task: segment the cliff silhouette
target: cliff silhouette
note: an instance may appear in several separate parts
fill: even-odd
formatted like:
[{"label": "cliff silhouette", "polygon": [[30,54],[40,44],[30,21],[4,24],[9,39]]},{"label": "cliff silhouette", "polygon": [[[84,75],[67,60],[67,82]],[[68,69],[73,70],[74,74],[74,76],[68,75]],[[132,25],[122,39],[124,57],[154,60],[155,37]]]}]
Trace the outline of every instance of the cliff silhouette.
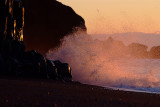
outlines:
[{"label": "cliff silhouette", "polygon": [[[50,28],[51,24],[59,26],[58,25],[58,21],[54,24],[51,20],[47,20],[47,19],[51,13],[50,14],[51,11],[47,14],[44,13],[48,11],[42,11],[46,9],[42,9],[38,12],[43,13],[42,16],[38,16],[37,7],[38,8],[36,4],[34,5],[35,11],[29,10],[27,9],[32,9],[32,2],[28,1],[24,3],[29,3],[26,8],[26,27],[25,31],[28,33],[24,35],[24,36],[29,38],[27,42],[23,41],[24,10],[23,4],[21,0],[2,0],[4,1],[0,1],[0,12],[3,12],[3,14],[0,14],[0,77],[6,76],[21,77],[33,77],[38,78],[51,79],[67,81],[71,81],[72,79],[71,70],[70,66],[66,63],[63,63],[57,60],[53,61],[49,60],[42,55],[38,52],[34,50],[30,51],[26,51],[24,47],[29,47],[24,45],[24,42],[29,44],[29,46],[34,46],[29,48],[34,49],[35,49],[43,53],[45,50],[52,46],[52,43],[57,43],[58,39],[63,37],[62,34],[72,33],[68,31],[66,31],[66,32],[62,30],[59,35],[58,37],[58,32],[57,35],[53,37],[48,37],[52,34],[54,34],[54,30],[59,31],[51,27]],[[44,6],[41,8],[49,8],[49,6]],[[85,25],[80,29],[84,30],[85,29]],[[78,21],[75,25],[76,26],[78,26]],[[40,1],[36,3],[43,3]],[[81,24],[79,21],[79,26],[81,26]],[[54,38],[55,42],[52,41]],[[58,4],[55,4],[55,8],[56,6]],[[49,28],[44,28],[47,26]],[[51,29],[53,30],[51,34]],[[27,16],[27,15],[31,15],[32,16]],[[73,26],[74,24],[69,25],[71,26],[72,25]],[[48,46],[47,48],[43,47]],[[59,16],[58,14],[54,14]],[[68,25],[64,25],[62,26],[66,26]],[[68,11],[67,8],[66,11]],[[27,35],[30,34],[32,35]]]},{"label": "cliff silhouette", "polygon": [[49,49],[54,48],[60,45],[60,40],[66,35],[72,33],[78,29],[74,29],[79,27],[81,30],[86,31],[86,28],[84,19],[80,16],[74,12],[74,11],[71,7],[64,5],[61,3],[55,0],[22,0],[24,1],[25,13],[25,17],[24,38],[24,42],[27,50],[31,50],[34,49],[41,53],[41,54],[45,55],[45,54]]}]

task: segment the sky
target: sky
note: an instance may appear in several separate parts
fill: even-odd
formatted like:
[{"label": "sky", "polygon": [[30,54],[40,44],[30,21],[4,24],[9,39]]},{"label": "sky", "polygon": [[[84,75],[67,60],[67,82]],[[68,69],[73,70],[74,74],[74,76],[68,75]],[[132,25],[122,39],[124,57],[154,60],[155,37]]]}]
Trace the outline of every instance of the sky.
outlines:
[{"label": "sky", "polygon": [[160,0],[56,0],[58,1],[69,6],[73,8],[75,12],[84,18],[86,23],[87,28],[87,32],[90,34],[106,34],[130,32],[135,32],[154,33],[158,33],[160,30]]}]

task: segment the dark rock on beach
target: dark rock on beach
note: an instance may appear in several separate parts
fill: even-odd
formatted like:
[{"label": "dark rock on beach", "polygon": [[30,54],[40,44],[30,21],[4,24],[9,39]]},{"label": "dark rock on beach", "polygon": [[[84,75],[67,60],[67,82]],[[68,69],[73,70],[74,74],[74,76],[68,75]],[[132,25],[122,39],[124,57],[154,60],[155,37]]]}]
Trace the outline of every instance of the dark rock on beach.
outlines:
[{"label": "dark rock on beach", "polygon": [[[83,18],[75,13],[73,9],[68,6],[66,6],[59,2],[55,0],[18,0],[14,1],[4,0],[0,0],[0,12],[4,13],[0,15],[0,71],[0,75],[3,76],[29,77],[44,78],[57,80],[68,81],[72,81],[71,68],[67,63],[63,63],[59,61],[50,61],[44,57],[45,53],[51,48],[57,47],[59,43],[60,45],[60,40],[66,35],[75,32],[79,30],[86,32],[85,22]],[[24,29],[24,36],[23,36],[23,27]],[[24,25],[24,18],[25,20],[25,28]],[[24,42],[23,40],[24,37]]]},{"label": "dark rock on beach", "polygon": [[[37,78],[52,79],[57,80],[70,81],[72,80],[71,71],[71,70],[68,64],[60,62],[61,61],[51,61],[47,59],[39,53],[34,50],[27,52],[25,51],[25,47],[23,43],[23,42],[15,40],[0,40],[0,75],[3,76],[11,76],[22,77]],[[56,63],[57,62],[59,63]]]}]

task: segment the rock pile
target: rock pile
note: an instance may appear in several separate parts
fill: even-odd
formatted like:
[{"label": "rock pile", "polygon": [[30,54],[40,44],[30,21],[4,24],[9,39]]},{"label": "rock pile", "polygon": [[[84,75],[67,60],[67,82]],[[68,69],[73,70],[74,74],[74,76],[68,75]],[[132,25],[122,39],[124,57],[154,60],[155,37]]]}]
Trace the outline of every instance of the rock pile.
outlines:
[{"label": "rock pile", "polygon": [[39,53],[34,50],[27,52],[25,51],[25,47],[23,43],[24,42],[13,40],[0,40],[0,75],[3,76],[8,76],[27,77],[33,77],[51,79],[62,80],[67,81],[71,81],[72,79],[71,70],[70,66],[66,63],[62,63],[59,61],[51,61],[47,59]]},{"label": "rock pile", "polygon": [[[121,42],[123,41],[115,40],[111,37],[110,37],[105,41],[103,41],[103,43],[105,47],[106,50],[108,50],[109,55],[113,57],[124,57],[139,58],[145,58],[156,59],[160,59],[160,46],[153,46],[149,51],[148,48],[146,45],[138,43],[132,43],[127,46],[123,44],[125,43]],[[101,42],[102,44],[102,41]]]}]

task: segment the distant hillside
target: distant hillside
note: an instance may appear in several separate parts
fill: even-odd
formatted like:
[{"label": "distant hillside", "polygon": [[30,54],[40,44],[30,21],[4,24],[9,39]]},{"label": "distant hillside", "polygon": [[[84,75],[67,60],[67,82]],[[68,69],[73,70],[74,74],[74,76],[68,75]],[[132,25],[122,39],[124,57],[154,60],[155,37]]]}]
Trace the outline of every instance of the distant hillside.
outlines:
[{"label": "distant hillside", "polygon": [[147,58],[156,59],[160,59],[160,46],[156,46],[150,47],[152,48],[148,50],[148,47],[146,45],[138,43],[133,43],[135,42],[128,44],[130,45],[124,45],[124,43],[122,41],[113,39],[112,37],[108,37],[108,39],[104,41],[96,40],[97,41],[101,42],[105,48],[103,49],[106,49],[108,51],[107,54],[112,57],[123,57],[138,58]]},{"label": "distant hillside", "polygon": [[95,34],[91,36],[94,38],[102,40],[105,40],[109,37],[111,37],[116,40],[119,40],[124,41],[122,42],[126,45],[128,45],[132,43],[138,43],[143,44],[147,46],[148,46],[148,50],[149,50],[154,46],[159,46],[160,44],[160,34],[150,33],[133,32],[132,32],[128,32],[126,33],[109,34],[96,34],[95,36]]},{"label": "distant hillside", "polygon": [[58,46],[60,43],[60,39],[61,39],[66,35],[73,32],[73,28],[75,27],[79,27],[84,31],[86,31],[85,21],[84,20],[81,16],[77,15],[71,7],[63,5],[63,4],[55,0],[24,0],[25,14],[25,18],[24,37],[24,42],[27,50],[31,50],[34,49],[43,54],[44,55],[50,48],[54,48]]}]

